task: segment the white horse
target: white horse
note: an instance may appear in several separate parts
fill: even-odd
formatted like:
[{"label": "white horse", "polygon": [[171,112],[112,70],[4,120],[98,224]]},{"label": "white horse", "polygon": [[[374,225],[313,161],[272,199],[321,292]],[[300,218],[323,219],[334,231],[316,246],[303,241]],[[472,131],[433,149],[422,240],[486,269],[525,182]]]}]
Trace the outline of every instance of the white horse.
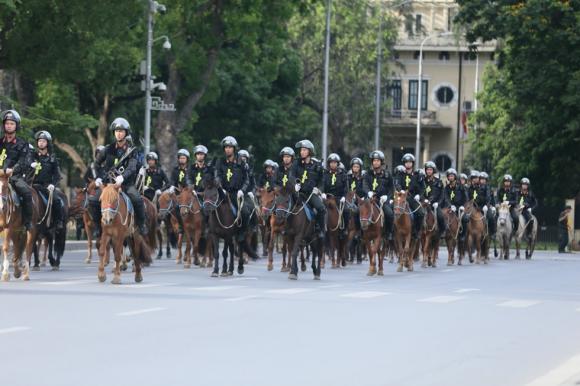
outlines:
[{"label": "white horse", "polygon": [[[510,249],[510,245],[512,237],[512,221],[510,213],[509,204],[506,202],[502,202],[499,207],[498,213],[497,226],[496,240],[498,240],[500,245],[500,259],[509,259]],[[497,249],[495,252],[495,256],[498,257]]]},{"label": "white horse", "polygon": [[518,206],[517,210],[519,213],[519,225],[516,231],[516,259],[520,259],[520,245],[524,240],[527,244],[525,254],[526,259],[531,259],[535,246],[537,238],[537,232],[538,222],[535,216],[530,212],[530,217],[529,221],[526,221],[523,215],[523,206]]}]

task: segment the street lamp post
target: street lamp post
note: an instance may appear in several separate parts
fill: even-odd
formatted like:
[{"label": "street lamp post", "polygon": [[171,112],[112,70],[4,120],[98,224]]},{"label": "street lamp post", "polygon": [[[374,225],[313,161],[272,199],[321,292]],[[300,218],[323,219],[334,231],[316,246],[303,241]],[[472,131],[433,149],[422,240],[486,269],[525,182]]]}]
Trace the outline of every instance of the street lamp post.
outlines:
[{"label": "street lamp post", "polygon": [[322,141],[322,163],[326,160],[327,153],[328,139],[328,94],[329,72],[329,60],[330,38],[331,4],[331,0],[327,0],[326,15],[326,26],[325,51],[324,74],[324,93],[323,118]]},{"label": "street lamp post", "polygon": [[421,43],[419,53],[419,66],[418,79],[417,102],[417,111],[416,134],[415,155],[416,161],[416,165],[420,165],[420,149],[421,127],[421,119],[422,85],[422,62],[423,54],[422,54],[424,45],[428,40],[434,37],[442,37],[452,35],[452,32],[447,32],[425,37]]}]

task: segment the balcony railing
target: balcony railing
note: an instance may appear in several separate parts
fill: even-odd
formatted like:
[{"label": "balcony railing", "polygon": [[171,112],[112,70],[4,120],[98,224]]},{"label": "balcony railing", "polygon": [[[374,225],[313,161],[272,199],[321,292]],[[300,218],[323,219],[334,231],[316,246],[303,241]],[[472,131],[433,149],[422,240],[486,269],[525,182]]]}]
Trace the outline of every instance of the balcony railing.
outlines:
[{"label": "balcony railing", "polygon": [[[390,110],[385,113],[385,118],[391,120],[411,120],[417,118],[417,110]],[[436,112],[434,111],[423,110],[421,113],[421,119],[424,120],[436,122]]]}]

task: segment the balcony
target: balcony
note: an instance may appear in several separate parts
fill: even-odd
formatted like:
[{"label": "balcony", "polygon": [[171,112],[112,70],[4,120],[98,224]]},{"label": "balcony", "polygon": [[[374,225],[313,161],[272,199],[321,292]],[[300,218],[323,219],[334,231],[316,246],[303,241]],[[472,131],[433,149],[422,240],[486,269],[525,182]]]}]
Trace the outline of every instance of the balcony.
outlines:
[{"label": "balcony", "polygon": [[[401,125],[416,124],[417,110],[390,110],[385,112],[383,121],[388,124]],[[423,125],[431,125],[436,126],[440,125],[437,121],[436,111],[430,111],[426,110],[421,112],[421,121]]]}]

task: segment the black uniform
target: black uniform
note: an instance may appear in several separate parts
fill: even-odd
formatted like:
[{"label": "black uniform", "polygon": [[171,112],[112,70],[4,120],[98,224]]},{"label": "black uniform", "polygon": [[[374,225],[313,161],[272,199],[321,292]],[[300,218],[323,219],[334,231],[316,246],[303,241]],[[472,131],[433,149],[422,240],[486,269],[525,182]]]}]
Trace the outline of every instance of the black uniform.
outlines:
[{"label": "black uniform", "polygon": [[433,176],[430,179],[428,176],[425,180],[425,189],[423,193],[423,198],[429,201],[430,205],[437,203],[436,215],[439,232],[440,237],[443,237],[446,227],[445,220],[443,214],[441,210],[441,205],[444,199],[443,189],[443,185],[440,179]]},{"label": "black uniform", "polygon": [[288,183],[293,184],[296,182],[290,180],[290,176],[291,166],[287,168],[285,167],[287,166],[283,165],[281,167],[277,169],[276,173],[275,182],[275,186],[279,187],[286,188],[286,187]]},{"label": "black uniform", "polygon": [[264,173],[259,176],[257,183],[257,187],[264,188],[268,190],[272,189],[275,186],[276,182],[276,177],[275,173],[270,174],[266,173]]},{"label": "black uniform", "polygon": [[11,168],[13,172],[10,180],[15,190],[22,200],[22,206],[23,222],[26,227],[30,228],[32,213],[32,197],[30,189],[25,180],[24,175],[29,169],[29,144],[23,139],[16,137],[11,141],[7,141],[5,137],[0,140],[0,166],[4,171]]},{"label": "black uniform", "polygon": [[323,235],[326,229],[325,221],[326,213],[326,209],[321,199],[321,197],[315,194],[311,194],[314,188],[318,188],[322,182],[323,170],[321,162],[311,160],[307,163],[303,160],[298,160],[294,161],[290,174],[290,181],[295,182],[297,179],[301,186],[300,194],[304,200],[310,197],[308,203],[317,211],[316,220],[319,230],[319,236],[324,237]]},{"label": "black uniform", "polygon": [[[363,196],[367,196],[370,191],[374,192],[375,196],[381,197],[385,195],[389,198],[393,198],[394,190],[394,182],[392,176],[388,171],[381,169],[377,172],[372,168],[364,175],[363,182]],[[384,214],[384,222],[385,236],[387,239],[391,239],[393,234],[394,214],[392,206],[387,200],[382,207]]]},{"label": "black uniform", "polygon": [[528,208],[534,210],[537,205],[537,200],[535,196],[531,190],[529,190],[525,195],[522,191],[518,192],[518,196],[517,201],[521,208],[522,206],[522,214],[527,224],[530,220],[532,215],[528,212]]},{"label": "black uniform", "polygon": [[167,189],[170,185],[169,180],[166,174],[161,167],[153,167],[155,168],[148,167],[145,171],[144,184],[143,182],[144,190],[144,194],[148,199],[152,201],[155,196],[157,190],[163,190]]},{"label": "black uniform", "polygon": [[510,210],[510,214],[512,219],[513,227],[514,230],[518,229],[519,223],[519,217],[516,210],[517,200],[517,194],[516,190],[512,187],[506,189],[502,186],[497,192],[497,203],[499,204],[505,201],[509,203]]},{"label": "black uniform", "polygon": [[188,172],[186,176],[186,181],[187,185],[192,186],[196,192],[203,192],[204,188],[204,181],[207,176],[213,176],[213,169],[211,165],[205,162],[202,167],[196,163],[193,163],[190,167]]},{"label": "black uniform", "polygon": [[175,187],[176,188],[182,188],[187,187],[188,183],[187,181],[188,177],[187,175],[188,173],[187,166],[182,167],[179,165],[173,169],[171,176],[171,185]]},{"label": "black uniform", "polygon": [[417,171],[408,173],[408,172],[399,173],[395,178],[395,187],[397,191],[404,190],[408,192],[407,199],[412,212],[414,213],[413,224],[413,237],[416,238],[419,236],[420,230],[423,223],[424,213],[422,209],[417,207],[421,205],[413,198],[417,195],[422,196],[425,188],[425,184],[424,179]]},{"label": "black uniform", "polygon": [[460,183],[455,183],[453,184],[447,184],[444,189],[444,194],[443,207],[449,207],[454,206],[458,208],[465,205],[467,198],[465,191],[463,187]]},{"label": "black uniform", "polygon": [[55,156],[52,154],[41,155],[40,153],[33,153],[33,162],[37,163],[36,167],[33,174],[33,186],[48,199],[49,195],[48,186],[52,184],[55,188],[53,195],[52,208],[52,223],[57,225],[58,228],[62,228],[64,218],[62,200],[62,192],[60,192],[56,189],[61,179],[60,171],[58,161]]},{"label": "black uniform", "polygon": [[[348,190],[347,180],[347,176],[346,172],[342,169],[337,169],[336,172],[328,170],[323,171],[323,189],[322,189],[325,194],[330,194],[336,197],[337,203],[341,198],[345,197]],[[348,229],[347,225],[350,219],[349,212],[348,210],[343,210],[342,214],[344,226],[339,234],[342,237],[346,236]]]},{"label": "black uniform", "polygon": [[[139,167],[139,162],[134,150],[128,157],[121,161],[122,157],[130,151],[129,145],[127,143],[120,148],[115,141],[106,147],[104,152],[100,154],[96,160],[97,164],[102,164],[105,174],[104,182],[111,183],[115,183],[113,176],[122,174],[123,178],[122,189],[129,198],[134,207],[136,223],[142,233],[146,233],[145,224],[145,210],[143,200],[135,185]],[[93,218],[100,230],[101,214],[100,206],[95,208],[93,204]],[[119,173],[120,169],[122,169],[122,173]]]},{"label": "black uniform", "polygon": [[356,191],[356,195],[359,197],[364,198],[365,194],[363,185],[364,177],[366,173],[365,172],[354,175],[351,170],[347,174],[347,183],[348,191]]},{"label": "black uniform", "polygon": [[91,162],[84,175],[83,179],[87,185],[92,181],[96,180],[98,178],[104,179],[105,171],[104,173],[104,168],[96,162]]}]

